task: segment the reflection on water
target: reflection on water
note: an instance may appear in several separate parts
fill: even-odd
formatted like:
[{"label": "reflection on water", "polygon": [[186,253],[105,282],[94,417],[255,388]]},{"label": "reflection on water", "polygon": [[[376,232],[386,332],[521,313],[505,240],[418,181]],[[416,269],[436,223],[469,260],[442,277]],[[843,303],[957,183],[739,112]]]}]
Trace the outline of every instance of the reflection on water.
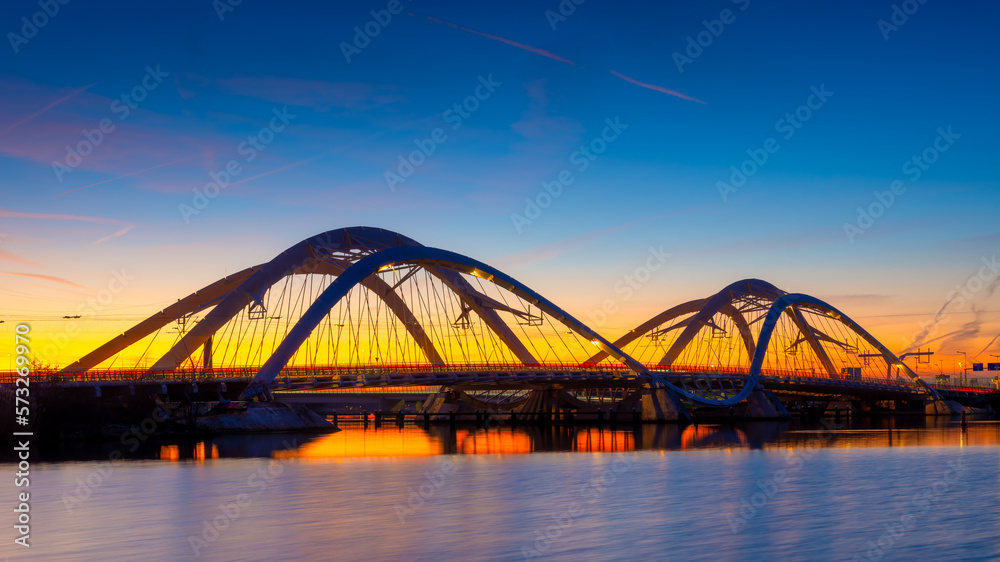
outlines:
[{"label": "reflection on water", "polygon": [[[849,560],[1000,559],[1000,422],[973,419],[964,432],[956,419],[884,418],[852,421],[836,429],[798,422],[643,426],[633,433],[631,427],[522,428],[418,427],[370,429],[351,427],[326,435],[251,435],[148,442],[112,466],[104,460],[117,444],[66,444],[42,451],[46,462],[32,463],[31,510],[33,549],[12,553],[11,560],[527,560]],[[14,498],[10,480],[0,491]]]},{"label": "reflection on water", "polygon": [[268,434],[217,436],[208,438],[151,440],[134,451],[125,450],[119,443],[63,443],[42,447],[42,458],[47,461],[106,459],[113,450],[121,450],[125,459],[157,459],[167,461],[208,461],[213,459],[260,457],[318,459],[376,457],[416,457],[458,454],[462,455],[521,454],[540,452],[620,452],[650,450],[664,451],[718,449],[844,448],[934,446],[979,446],[1000,444],[1000,421],[970,418],[967,429],[962,430],[958,418],[932,417],[886,417],[812,423],[797,421],[700,424],[673,424],[607,427],[586,426],[568,427],[496,427],[488,429],[465,426],[432,425],[426,429],[418,426],[371,428],[344,424],[340,431],[327,434]]},{"label": "reflection on water", "polygon": [[[194,443],[190,451],[190,456],[183,457],[183,460],[191,460],[204,462],[206,460],[215,459],[219,458],[219,451],[217,445],[202,441]],[[165,444],[160,446],[160,450],[159,459],[176,462],[182,460],[181,450],[181,446],[177,444]]]},{"label": "reflection on water", "polygon": [[1000,444],[1000,422],[974,421],[963,432],[958,421],[927,418],[923,419],[887,419],[837,424],[831,423],[808,425],[790,422],[756,422],[739,424],[643,425],[638,430],[589,427],[529,427],[486,429],[461,428],[451,429],[445,426],[395,428],[376,431],[347,427],[341,431],[316,438],[300,448],[275,452],[276,457],[326,458],[422,456],[448,454],[523,454],[537,452],[619,452],[649,450],[745,449],[852,447],[969,446]]},{"label": "reflection on water", "polygon": [[433,427],[426,429],[407,427],[408,428],[373,431],[357,428],[347,428],[335,433],[319,437],[296,449],[277,451],[274,456],[278,458],[313,458],[391,457],[426,456],[446,454],[480,455],[503,454],[525,454],[535,452],[568,451],[591,452],[615,452],[636,450],[632,431],[591,428],[506,428],[488,429]]}]

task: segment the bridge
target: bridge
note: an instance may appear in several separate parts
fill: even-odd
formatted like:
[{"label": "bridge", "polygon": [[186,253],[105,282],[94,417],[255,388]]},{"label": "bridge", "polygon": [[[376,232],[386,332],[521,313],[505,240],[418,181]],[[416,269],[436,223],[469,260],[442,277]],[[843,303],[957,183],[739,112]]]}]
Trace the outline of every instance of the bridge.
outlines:
[{"label": "bridge", "polygon": [[916,410],[927,413],[955,413],[964,409],[956,400],[974,400],[992,389],[971,387],[935,388],[918,377],[907,365],[856,322],[830,304],[809,295],[787,292],[756,278],[735,282],[712,295],[673,306],[611,341],[536,292],[501,271],[468,256],[423,245],[399,233],[367,226],[331,230],[300,242],[270,260],[218,280],[182,298],[45,379],[66,387],[94,388],[96,392],[149,392],[166,396],[209,390],[209,397],[265,401],[287,398],[293,393],[388,387],[426,387],[431,394],[420,409],[434,414],[481,409],[499,411],[638,410],[645,420],[685,420],[693,410],[738,411],[748,417],[784,417],[788,406],[805,407],[847,401],[862,409]]}]

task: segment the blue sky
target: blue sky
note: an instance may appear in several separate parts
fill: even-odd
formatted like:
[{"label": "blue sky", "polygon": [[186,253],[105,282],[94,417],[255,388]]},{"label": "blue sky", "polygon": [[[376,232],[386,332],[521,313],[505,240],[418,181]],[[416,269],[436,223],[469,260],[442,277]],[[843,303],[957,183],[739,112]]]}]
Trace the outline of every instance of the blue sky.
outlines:
[{"label": "blue sky", "polygon": [[[343,49],[388,1],[322,7],[310,2],[243,2],[221,16],[208,0],[157,6],[135,2],[67,3],[25,42],[11,38],[40,10],[38,2],[8,1],[0,9],[6,41],[0,51],[0,272],[0,297],[11,318],[53,311],[102,287],[113,267],[130,267],[140,281],[115,307],[139,317],[231,271],[264,261],[302,238],[332,228],[363,224],[395,229],[420,241],[492,262],[580,316],[614,294],[612,286],[660,245],[674,256],[605,328],[610,338],[677,302],[707,295],[741,277],[762,277],[788,290],[816,294],[860,318],[893,348],[902,350],[948,300],[947,294],[996,253],[998,204],[995,5],[927,0],[886,38],[877,21],[892,21],[893,2],[800,3],[762,0],[657,4],[587,0],[553,27],[545,11],[559,12],[559,2],[401,2],[402,11],[346,61]],[[405,181],[390,188],[384,176],[439,127],[448,135]],[[719,185],[771,137],[779,146],[738,191],[720,197]],[[230,160],[241,167],[230,185],[194,216],[181,211]],[[852,242],[844,230],[896,180],[907,188]],[[512,219],[565,169],[574,179],[529,225]],[[115,126],[72,171],[58,174],[52,169],[104,119]],[[617,118],[626,127],[583,171],[570,158]],[[906,161],[934,147],[940,128],[957,133],[915,182],[903,171]],[[786,140],[777,122],[809,101],[813,88],[832,92]],[[983,347],[1000,329],[1000,313],[985,312],[965,340],[946,343]],[[445,112],[475,93],[481,78],[498,83],[454,129]],[[270,125],[277,110],[287,121],[250,163],[240,144]],[[956,330],[975,316],[970,305],[951,314],[938,334]],[[679,70],[675,59],[700,32],[706,46]],[[991,288],[974,294],[977,310],[999,310]],[[138,88],[142,98],[124,119],[120,96]]]}]

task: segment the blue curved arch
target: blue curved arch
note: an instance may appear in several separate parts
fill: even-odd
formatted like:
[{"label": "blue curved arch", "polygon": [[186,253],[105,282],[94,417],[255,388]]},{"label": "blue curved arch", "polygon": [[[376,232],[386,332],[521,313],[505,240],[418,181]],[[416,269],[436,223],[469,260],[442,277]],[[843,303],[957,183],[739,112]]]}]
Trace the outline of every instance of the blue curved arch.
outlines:
[{"label": "blue curved arch", "polygon": [[[661,365],[670,365],[704,325],[717,313],[726,314],[734,321],[749,355],[752,356],[756,347],[745,317],[733,305],[736,292],[772,300],[787,293],[773,285],[760,279],[748,278],[731,283],[712,296],[686,302],[663,311],[625,334],[614,342],[617,347],[623,348],[655,327],[669,320],[685,314],[697,313],[690,319],[690,323],[678,338],[683,343],[679,345],[675,342],[661,361]],[[600,351],[587,361],[596,363],[604,359],[607,355]]]},{"label": "blue curved arch", "polygon": [[[156,361],[150,370],[167,370],[176,368],[225,324],[248,305],[265,293],[271,286],[287,275],[299,272],[311,272],[325,263],[324,253],[362,251],[377,251],[385,248],[401,246],[406,247],[420,245],[416,241],[393,231],[371,227],[348,227],[328,231],[312,236],[283,251],[271,260],[259,266],[237,286],[219,299],[215,307],[197,324],[177,341],[172,348]],[[422,343],[430,341],[419,333],[414,336]],[[437,352],[427,349],[428,357],[436,357]],[[398,311],[408,318],[409,311]]]},{"label": "blue curved arch", "polygon": [[[775,286],[763,280],[750,278],[737,281],[727,286],[709,299],[698,313],[693,316],[690,321],[661,360],[659,365],[669,365],[673,364],[685,348],[694,338],[707,322],[711,320],[713,316],[732,304],[735,299],[735,293],[740,293],[756,296],[770,300],[778,298],[786,293]],[[745,338],[744,342],[749,353],[751,348]],[[741,329],[741,336],[747,333]],[[737,325],[740,323],[733,318]]]},{"label": "blue curved arch", "polygon": [[337,277],[317,298],[300,318],[274,352],[257,373],[251,386],[269,384],[319,323],[339,300],[366,278],[383,268],[403,263],[419,262],[432,267],[458,270],[485,278],[511,291],[552,316],[580,335],[595,343],[638,374],[651,380],[657,378],[642,365],[621,351],[601,336],[534,291],[493,267],[463,255],[440,249],[423,246],[393,247],[371,254],[359,260]]},{"label": "blue curved arch", "polygon": [[[648,333],[658,326],[679,316],[696,312],[710,299],[703,297],[702,299],[692,300],[670,308],[658,314],[615,340],[614,345],[622,350],[628,345],[637,339]],[[600,351],[587,360],[591,363],[598,363],[607,357],[607,353]]]},{"label": "blue curved arch", "polygon": [[[289,274],[322,272],[341,274],[350,265],[327,259],[326,254],[334,253],[375,252],[394,247],[422,246],[417,241],[396,232],[380,228],[359,226],[336,229],[312,236],[287,249],[268,262],[250,269],[237,286],[228,285],[226,293],[215,297],[211,304],[218,304],[205,318],[185,334],[152,366],[149,370],[167,370],[176,368],[225,324],[282,278]],[[444,272],[430,271],[445,282],[483,318],[486,324],[522,361],[529,363],[534,361],[530,353],[492,309],[479,307],[474,298],[472,287],[458,276]],[[390,287],[377,278],[366,279],[362,284],[382,299],[392,312],[399,318],[418,344],[431,364],[444,364],[439,353],[402,299],[393,293]],[[103,348],[91,360],[103,360],[150,331],[147,326],[146,332],[138,334],[124,343],[116,342]],[[192,311],[177,305],[178,314],[182,316]],[[167,323],[168,319],[161,319],[161,325]]]},{"label": "blue curved arch", "polygon": [[757,347],[750,370],[750,377],[756,381],[759,377],[771,338],[781,316],[788,308],[795,306],[804,306],[828,314],[851,329],[880,351],[889,363],[903,368],[908,376],[924,388],[930,396],[938,400],[942,399],[941,395],[932,387],[921,379],[894,354],[873,336],[848,316],[824,301],[808,295],[797,293],[785,295],[775,300],[768,312],[758,338]]},{"label": "blue curved arch", "polygon": [[244,392],[244,399],[254,396],[275,379],[296,351],[340,299],[344,298],[352,288],[383,268],[403,263],[421,263],[432,267],[456,270],[481,277],[493,282],[539,308],[623,363],[654,387],[662,388],[700,404],[715,406],[729,406],[744,401],[757,386],[755,376],[738,394],[723,400],[706,399],[667,382],[593,330],[523,284],[493,267],[463,255],[445,250],[423,246],[389,248],[369,255],[357,261],[327,287],[299,319],[273,353],[255,375],[253,380]]}]

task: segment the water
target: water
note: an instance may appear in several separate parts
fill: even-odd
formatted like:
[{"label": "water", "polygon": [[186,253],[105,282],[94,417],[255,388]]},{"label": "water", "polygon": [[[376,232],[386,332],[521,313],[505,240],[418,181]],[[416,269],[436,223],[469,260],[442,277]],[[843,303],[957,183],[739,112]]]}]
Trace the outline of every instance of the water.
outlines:
[{"label": "water", "polygon": [[[639,434],[611,430],[430,428],[349,429],[330,435],[269,435],[148,442],[134,452],[118,444],[66,444],[36,451],[44,459],[32,465],[30,550],[11,544],[15,534],[8,529],[1,552],[11,560],[521,560],[831,560],[1000,559],[1000,422],[976,420],[963,432],[956,420],[887,418],[830,430],[820,425],[760,422],[734,425],[645,426]],[[4,477],[3,498],[11,505],[18,490]],[[111,465],[101,460],[119,449],[128,460]],[[0,470],[13,476],[14,465],[2,464]]]}]

